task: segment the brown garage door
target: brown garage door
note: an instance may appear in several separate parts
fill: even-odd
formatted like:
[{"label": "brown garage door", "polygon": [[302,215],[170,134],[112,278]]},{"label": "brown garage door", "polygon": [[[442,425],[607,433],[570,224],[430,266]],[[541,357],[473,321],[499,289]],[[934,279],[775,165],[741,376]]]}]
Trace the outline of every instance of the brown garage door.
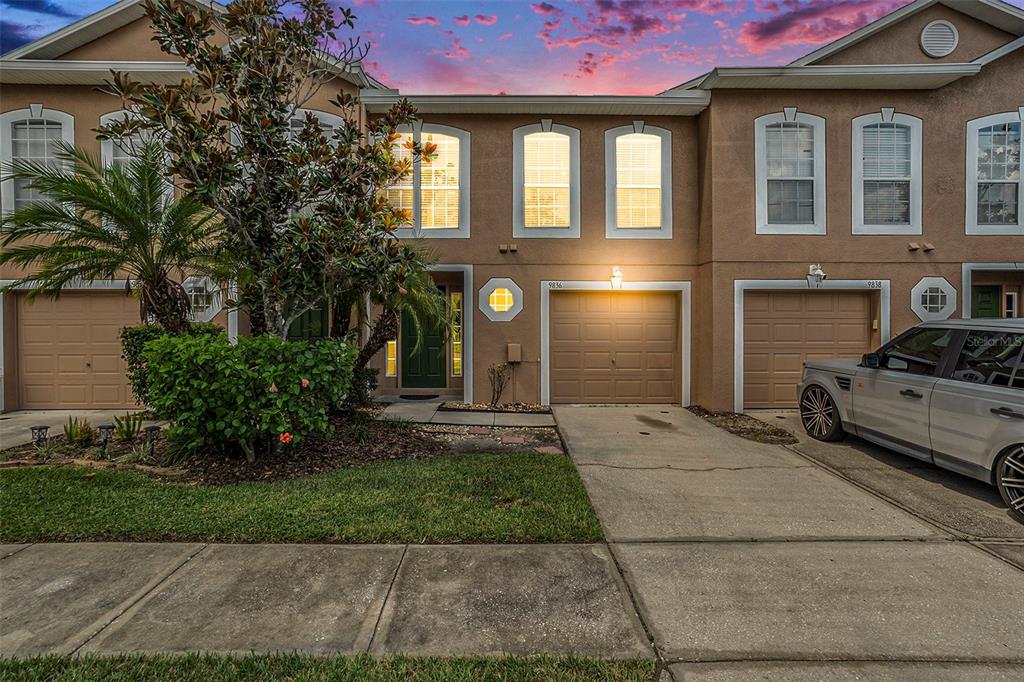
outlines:
[{"label": "brown garage door", "polygon": [[139,323],[138,302],[122,292],[68,292],[56,300],[40,297],[29,303],[24,295],[18,295],[18,328],[17,332],[19,400],[21,409],[127,407],[135,405],[126,379],[119,339],[120,328]]},{"label": "brown garage door", "polygon": [[858,357],[869,350],[872,343],[872,295],[863,292],[801,291],[785,292],[758,291],[746,293],[744,304],[744,406],[748,408],[787,408],[796,406],[796,388],[802,375],[802,364],[805,360]]},{"label": "brown garage door", "polygon": [[550,379],[551,401],[557,403],[665,403],[678,401],[680,344],[679,339],[678,298],[675,293],[621,292],[560,292],[552,294],[550,310]]}]

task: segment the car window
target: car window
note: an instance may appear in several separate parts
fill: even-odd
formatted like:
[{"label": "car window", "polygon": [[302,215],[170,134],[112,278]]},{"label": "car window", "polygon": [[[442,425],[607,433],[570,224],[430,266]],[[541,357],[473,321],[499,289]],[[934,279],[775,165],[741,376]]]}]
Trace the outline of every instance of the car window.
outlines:
[{"label": "car window", "polygon": [[920,375],[932,376],[936,374],[939,360],[952,339],[954,331],[945,329],[929,328],[914,331],[899,339],[887,348],[884,353],[881,366],[886,369]]},{"label": "car window", "polygon": [[1024,334],[1011,332],[989,331],[971,331],[968,336],[952,376],[955,380],[988,385],[1014,387],[1024,390],[1024,372],[1022,352],[1024,348]]}]

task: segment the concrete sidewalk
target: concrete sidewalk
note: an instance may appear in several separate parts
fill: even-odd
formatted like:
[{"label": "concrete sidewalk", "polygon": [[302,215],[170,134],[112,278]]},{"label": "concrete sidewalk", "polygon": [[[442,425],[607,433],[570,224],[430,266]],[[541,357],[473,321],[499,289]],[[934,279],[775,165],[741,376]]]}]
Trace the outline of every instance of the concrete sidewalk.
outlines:
[{"label": "concrete sidewalk", "polygon": [[550,414],[503,412],[491,412],[464,410],[440,410],[441,400],[398,400],[387,406],[379,415],[378,419],[449,425],[499,427],[555,427],[554,417]]},{"label": "concrete sidewalk", "polygon": [[206,545],[202,544],[78,543],[73,544],[0,545],[0,656],[24,656],[47,653],[190,652],[244,653],[296,650],[319,655],[358,653],[440,655],[513,654],[572,654],[619,658],[653,655],[608,549],[602,545]]}]

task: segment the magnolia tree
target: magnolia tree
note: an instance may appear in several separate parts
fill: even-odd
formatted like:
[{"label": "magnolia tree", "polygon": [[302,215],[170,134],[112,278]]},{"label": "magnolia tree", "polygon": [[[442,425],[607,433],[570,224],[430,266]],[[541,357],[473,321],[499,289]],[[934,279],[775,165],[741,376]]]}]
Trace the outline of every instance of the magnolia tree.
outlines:
[{"label": "magnolia tree", "polygon": [[160,0],[144,5],[162,50],[185,61],[192,75],[175,84],[142,83],[115,73],[106,90],[121,98],[130,115],[99,130],[101,137],[124,139],[139,136],[159,138],[168,153],[168,172],[182,189],[223,216],[223,252],[229,267],[224,276],[237,282],[240,305],[250,313],[253,335],[265,333],[285,338],[293,320],[328,299],[355,301],[378,290],[403,291],[406,278],[425,269],[422,253],[399,244],[391,232],[409,217],[388,203],[383,189],[411,171],[412,161],[432,152],[415,145],[403,161],[393,150],[399,126],[411,123],[415,112],[406,100],[361,126],[357,98],[339,91],[330,101],[343,123],[325,128],[313,114],[300,112],[318,91],[351,70],[365,54],[358,41],[337,39],[336,30],[354,28],[354,15],[347,9],[334,10],[325,0],[236,0],[223,9],[204,8],[183,0]]}]

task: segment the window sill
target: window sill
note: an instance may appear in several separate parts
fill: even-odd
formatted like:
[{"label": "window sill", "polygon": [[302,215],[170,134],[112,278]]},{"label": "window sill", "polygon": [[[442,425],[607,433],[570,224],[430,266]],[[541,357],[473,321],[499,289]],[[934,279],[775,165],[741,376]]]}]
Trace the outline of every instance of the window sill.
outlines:
[{"label": "window sill", "polygon": [[672,231],[671,226],[663,227],[635,228],[621,228],[610,226],[606,226],[606,239],[641,240],[665,240],[672,239]]},{"label": "window sill", "polygon": [[517,226],[513,228],[513,238],[518,239],[567,239],[580,238],[580,230],[578,226],[566,227],[527,227]]},{"label": "window sill", "polygon": [[978,225],[974,226],[968,225],[965,233],[969,236],[995,236],[1018,235],[1024,235],[1024,225]]},{"label": "window sill", "polygon": [[403,228],[392,231],[396,238],[403,239],[470,239],[470,233],[469,226],[462,228]]},{"label": "window sill", "polygon": [[818,235],[823,236],[827,234],[826,226],[822,225],[805,224],[795,225],[767,224],[756,226],[756,234],[761,235]]},{"label": "window sill", "polygon": [[852,229],[852,234],[857,235],[892,235],[896,236],[903,235],[922,235],[922,228],[918,225],[854,225]]}]

